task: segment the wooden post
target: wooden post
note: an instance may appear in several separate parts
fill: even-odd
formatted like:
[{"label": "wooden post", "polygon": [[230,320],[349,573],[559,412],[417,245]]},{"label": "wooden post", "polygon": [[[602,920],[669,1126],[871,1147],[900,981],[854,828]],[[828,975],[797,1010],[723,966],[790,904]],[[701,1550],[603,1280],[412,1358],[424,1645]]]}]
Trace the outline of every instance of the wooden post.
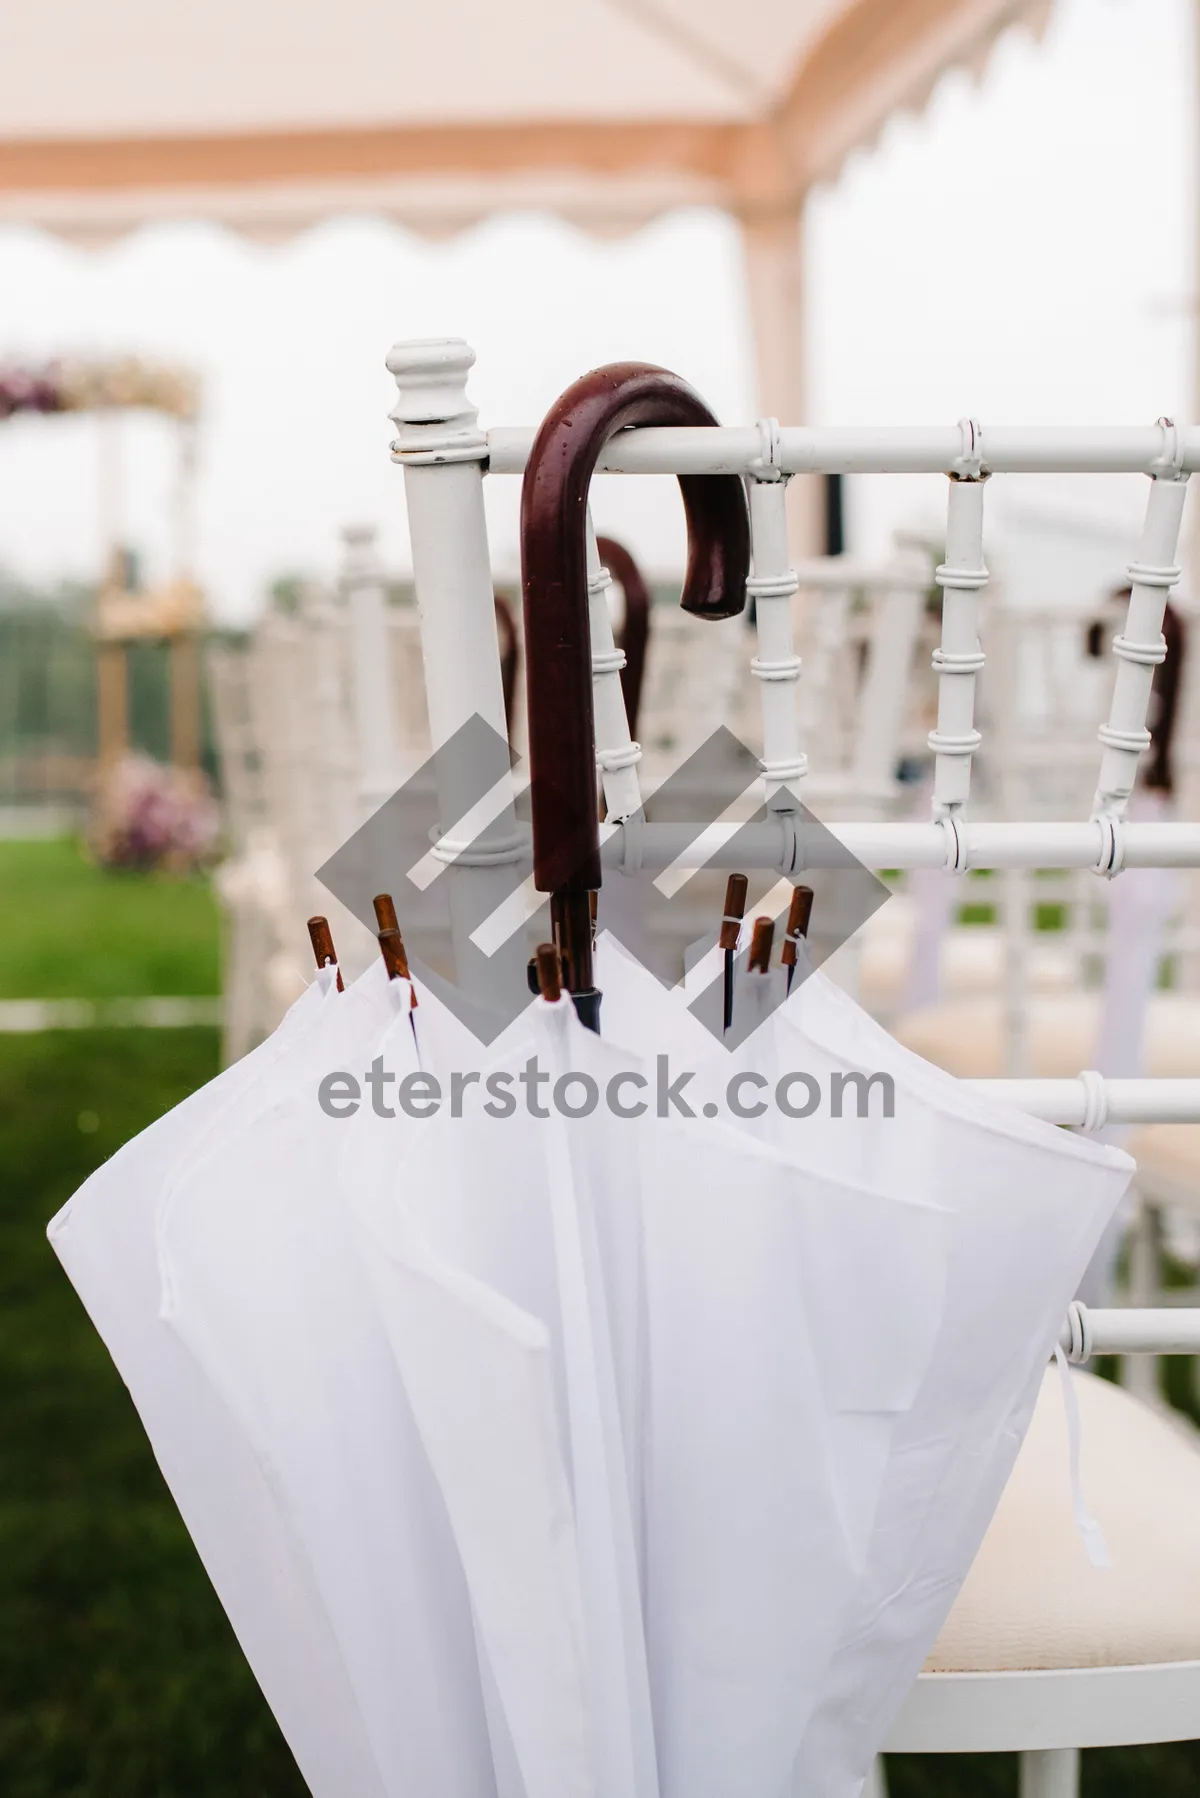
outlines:
[{"label": "wooden post", "polygon": [[[804,327],[803,196],[776,206],[747,209],[741,219],[745,264],[757,370],[759,412],[789,426],[807,423],[804,368]],[[819,555],[824,547],[824,493],[820,480],[808,474],[790,480],[787,499],[789,548],[794,559]]]},{"label": "wooden post", "polygon": [[116,640],[100,640],[97,646],[98,762],[102,773],[120,761],[128,750],[128,673],[126,644]]},{"label": "wooden post", "polygon": [[169,685],[171,762],[178,769],[191,770],[199,769],[202,750],[199,638],[195,632],[188,632],[169,638],[170,678]]}]

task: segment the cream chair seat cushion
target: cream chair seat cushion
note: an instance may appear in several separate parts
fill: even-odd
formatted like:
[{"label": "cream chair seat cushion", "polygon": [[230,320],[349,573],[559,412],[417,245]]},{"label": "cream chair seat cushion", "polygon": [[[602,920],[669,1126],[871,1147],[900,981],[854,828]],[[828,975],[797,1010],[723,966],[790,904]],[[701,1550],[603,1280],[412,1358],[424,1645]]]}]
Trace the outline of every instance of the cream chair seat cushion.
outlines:
[{"label": "cream chair seat cushion", "polygon": [[[992,1078],[1004,1075],[1005,1020],[1003,999],[999,996],[954,998],[901,1016],[892,1027],[900,1042],[961,1078]],[[1071,1077],[1092,1064],[1099,1033],[1101,1000],[1099,993],[1066,993],[1033,995],[1026,1008],[1029,1075],[1044,1077]],[[1200,1077],[1200,1001],[1188,994],[1156,993],[1148,1006],[1144,1072],[1151,1077]]]},{"label": "cream chair seat cushion", "polygon": [[980,1550],[925,1668],[927,1672],[986,1672],[1141,1665],[1200,1660],[1200,1446],[1189,1426],[1151,1409],[1108,1382],[1079,1370],[1072,1373],[1081,1413],[1081,1474],[1086,1503],[1102,1528],[1113,1566],[1105,1571],[1091,1566],[1074,1524],[1065,1406],[1058,1371],[1052,1366],[1046,1374],[1029,1432]]},{"label": "cream chair seat cushion", "polygon": [[1124,1145],[1137,1161],[1142,1190],[1153,1200],[1164,1200],[1193,1212],[1200,1207],[1200,1124],[1156,1124],[1141,1127],[1133,1131]]}]

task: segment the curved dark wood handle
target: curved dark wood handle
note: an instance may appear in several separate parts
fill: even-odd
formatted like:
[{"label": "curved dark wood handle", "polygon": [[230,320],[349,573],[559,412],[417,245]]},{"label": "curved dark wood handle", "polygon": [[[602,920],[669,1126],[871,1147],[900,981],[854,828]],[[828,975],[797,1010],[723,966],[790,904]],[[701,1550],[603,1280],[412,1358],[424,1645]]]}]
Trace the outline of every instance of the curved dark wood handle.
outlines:
[{"label": "curved dark wood handle", "polygon": [[630,737],[636,739],[650,627],[651,605],[650,594],[639,567],[631,553],[616,539],[604,536],[597,538],[597,549],[602,562],[621,585],[625,596],[625,613],[618,645],[626,657],[620,678]]},{"label": "curved dark wood handle", "polygon": [[[569,387],[550,410],[539,429],[524,475],[520,513],[535,887],[540,891],[562,894],[595,891],[601,884],[586,562],[586,506],[591,476],[604,445],[617,431],[634,426],[708,426],[718,421],[692,388],[678,376],[652,365],[622,362],[595,370]],[[739,477],[727,476],[679,476],[688,532],[688,563],[680,605],[695,615],[718,620],[743,611],[750,550],[746,497]]]}]

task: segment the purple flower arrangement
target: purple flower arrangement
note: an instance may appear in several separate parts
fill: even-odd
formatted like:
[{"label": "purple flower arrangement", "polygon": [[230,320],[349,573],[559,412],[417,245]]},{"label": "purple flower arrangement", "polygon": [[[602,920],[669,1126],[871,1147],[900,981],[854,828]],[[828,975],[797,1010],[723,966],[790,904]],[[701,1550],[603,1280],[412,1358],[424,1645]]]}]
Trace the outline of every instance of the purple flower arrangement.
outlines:
[{"label": "purple flower arrangement", "polygon": [[25,411],[52,412],[63,410],[61,387],[49,372],[36,372],[20,368],[0,366],[0,419]]},{"label": "purple flower arrangement", "polygon": [[198,384],[189,371],[127,357],[109,360],[63,360],[35,368],[12,364],[0,364],[0,420],[22,412],[48,413],[138,407],[157,410],[182,419],[194,418],[198,405]]},{"label": "purple flower arrangement", "polygon": [[101,776],[91,835],[92,847],[99,860],[109,866],[149,871],[193,872],[209,864],[217,850],[220,814],[203,775],[199,772],[165,767],[143,755],[130,753]]}]

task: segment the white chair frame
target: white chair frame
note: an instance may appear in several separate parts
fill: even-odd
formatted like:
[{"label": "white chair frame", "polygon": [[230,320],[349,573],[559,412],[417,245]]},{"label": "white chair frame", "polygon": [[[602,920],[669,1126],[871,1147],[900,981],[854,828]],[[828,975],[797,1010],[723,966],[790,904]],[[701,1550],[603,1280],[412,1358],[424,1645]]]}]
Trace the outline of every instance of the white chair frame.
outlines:
[{"label": "white chair frame", "polygon": [[1160,1743],[1192,1739],[1200,1735],[1200,1661],[1159,1664],[1018,1672],[921,1674],[888,1737],[888,1753],[953,1753],[1018,1752],[1021,1758],[1020,1798],[1076,1798],[1079,1749]]},{"label": "white chair frame", "polygon": [[[600,455],[599,472],[741,475],[749,488],[757,649],[749,667],[760,683],[763,792],[772,820],[738,842],[739,863],[795,878],[805,866],[795,795],[804,793],[808,762],[800,732],[792,601],[800,583],[788,555],[784,487],[792,473],[927,472],[948,476],[946,558],[934,576],[943,594],[941,641],[932,658],[938,686],[932,815],[926,824],[872,819],[829,824],[826,828],[870,868],[1087,869],[1110,878],[1131,866],[1200,867],[1200,823],[1127,823],[1124,814],[1144,748],[1153,669],[1167,652],[1161,631],[1165,601],[1180,572],[1175,561],[1188,475],[1200,466],[1200,429],[1179,429],[1169,420],[1133,429],[983,428],[972,418],[946,428],[818,429],[782,426],[769,418],[749,427],[644,429],[620,432]],[[985,659],[978,632],[979,596],[988,579],[982,548],[985,482],[1003,472],[1142,472],[1150,483],[1124,631],[1114,639],[1115,675],[1091,817],[1077,821],[972,822],[966,815],[973,759],[982,739],[975,720],[975,681]],[[464,385],[475,356],[460,339],[396,344],[387,360],[398,386],[392,459],[403,467],[433,743],[445,742],[476,713],[504,732],[483,493],[484,474],[521,474],[535,438],[532,428],[482,430]],[[1080,1746],[1200,1736],[1200,1665],[985,1675],[933,1675],[918,1680],[889,1745],[948,1753],[1003,1748],[1023,1752],[1024,1798],[1074,1798]],[[631,854],[640,868],[723,867],[721,831],[640,822],[631,843],[624,825],[640,808],[639,751],[625,723],[601,570],[589,524],[589,580],[599,768],[606,801],[604,865],[619,872]],[[1166,1121],[1200,1118],[1200,1081],[1106,1082],[1086,1072],[1077,1081],[989,1083],[994,1091],[1056,1120],[1091,1129],[1135,1112]],[[1126,1352],[1167,1352],[1181,1340],[1200,1347],[1200,1311],[1087,1313],[1076,1305],[1063,1333],[1074,1361],[1122,1342]],[[495,865],[515,838],[512,793],[500,793],[493,821],[497,911],[512,881]]]}]

